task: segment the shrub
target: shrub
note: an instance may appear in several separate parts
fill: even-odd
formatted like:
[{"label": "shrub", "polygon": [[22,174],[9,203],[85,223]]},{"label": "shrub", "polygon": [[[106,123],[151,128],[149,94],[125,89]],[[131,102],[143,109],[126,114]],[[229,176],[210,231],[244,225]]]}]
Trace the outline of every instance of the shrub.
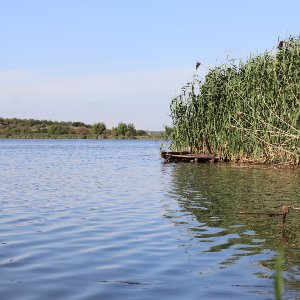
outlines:
[{"label": "shrub", "polygon": [[47,130],[48,130],[48,133],[53,134],[59,135],[60,134],[65,134],[69,133],[69,128],[68,126],[64,126],[60,124],[53,124],[55,125],[50,125]]},{"label": "shrub", "polygon": [[108,129],[107,128],[104,132],[105,135],[108,136],[112,135],[112,130]]},{"label": "shrub", "polygon": [[143,130],[137,130],[136,133],[137,136],[146,136],[147,134],[147,132]]},{"label": "shrub", "polygon": [[133,133],[131,131],[127,131],[125,134],[125,137],[129,138],[129,137],[133,136]]},{"label": "shrub", "polygon": [[90,134],[91,132],[91,130],[85,127],[80,126],[82,127],[77,127],[76,129],[76,133],[79,134],[83,135]]},{"label": "shrub", "polygon": [[106,127],[105,123],[101,122],[93,124],[92,128],[91,129],[94,134],[98,134],[99,135],[103,134],[106,129]]}]

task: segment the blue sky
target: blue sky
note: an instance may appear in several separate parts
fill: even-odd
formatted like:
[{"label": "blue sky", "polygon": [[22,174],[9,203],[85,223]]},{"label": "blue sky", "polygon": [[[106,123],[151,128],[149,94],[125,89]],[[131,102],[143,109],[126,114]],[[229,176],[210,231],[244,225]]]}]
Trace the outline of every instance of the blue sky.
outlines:
[{"label": "blue sky", "polygon": [[[227,55],[236,59],[245,59],[250,52],[262,52],[277,45],[279,35],[283,40],[289,35],[300,35],[300,1],[238,1],[150,0],[96,0],[0,0],[0,116],[6,118],[21,118],[48,119],[60,121],[80,121],[90,124],[97,122],[105,122],[108,128],[122,122],[135,124],[137,129],[162,130],[164,125],[172,125],[168,116],[170,99],[180,92],[181,87],[194,76],[196,60],[210,67],[225,61]],[[206,70],[199,68],[196,74],[204,75]]]}]

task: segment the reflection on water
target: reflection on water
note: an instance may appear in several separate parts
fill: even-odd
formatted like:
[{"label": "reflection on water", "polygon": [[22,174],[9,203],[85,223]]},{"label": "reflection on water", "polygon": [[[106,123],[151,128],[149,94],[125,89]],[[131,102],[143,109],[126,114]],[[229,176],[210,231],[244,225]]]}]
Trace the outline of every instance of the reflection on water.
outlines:
[{"label": "reflection on water", "polygon": [[[168,195],[177,200],[181,210],[167,212],[165,217],[173,219],[175,225],[184,226],[198,243],[206,246],[201,253],[220,253],[218,263],[213,265],[213,270],[220,269],[239,264],[242,258],[248,257],[249,262],[259,268],[254,274],[257,278],[273,278],[275,252],[281,244],[285,245],[287,254],[284,272],[286,283],[286,297],[294,298],[299,291],[300,235],[300,211],[291,209],[283,225],[283,215],[275,216],[281,212],[282,205],[300,207],[300,179],[298,170],[275,166],[256,166],[228,164],[203,165],[179,164],[173,167],[171,188]],[[273,217],[260,214],[249,214],[239,215],[238,212],[248,212],[273,213]],[[178,216],[189,215],[184,221],[177,220]]]},{"label": "reflection on water", "polygon": [[249,212],[281,213],[281,205],[300,207],[299,195],[300,187],[299,171],[295,170],[270,167],[227,164],[165,164],[159,155],[160,144],[153,141],[129,140],[0,140],[0,275],[1,295],[3,299],[167,299],[273,299],[274,258],[279,245],[283,243],[287,249],[287,258],[284,268],[286,299],[295,299],[299,291],[299,211],[291,210],[283,227],[282,216],[270,217],[259,215],[237,215],[240,211]]}]

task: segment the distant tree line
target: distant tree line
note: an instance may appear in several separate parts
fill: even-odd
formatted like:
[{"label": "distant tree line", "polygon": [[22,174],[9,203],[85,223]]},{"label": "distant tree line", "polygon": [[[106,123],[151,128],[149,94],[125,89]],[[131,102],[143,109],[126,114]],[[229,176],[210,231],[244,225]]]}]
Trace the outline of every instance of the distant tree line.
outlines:
[{"label": "distant tree line", "polygon": [[90,128],[93,126],[82,122],[77,122],[67,121],[69,122],[61,121],[62,122],[48,120],[28,119],[8,118],[4,118],[0,117],[0,124],[7,125],[30,126],[28,127],[31,127],[37,125],[49,125],[60,124],[65,126],[69,126],[80,127],[78,126]]},{"label": "distant tree line", "polygon": [[9,137],[19,135],[42,134],[48,134],[49,136],[60,135],[69,135],[86,136],[93,135],[94,137],[99,136],[103,138],[123,137],[124,138],[147,137],[152,136],[144,130],[137,130],[132,122],[128,124],[121,122],[115,127],[111,129],[107,129],[105,123],[103,122],[96,123],[92,125],[86,124],[82,122],[63,122],[44,120],[9,118],[0,118],[0,135],[2,136]]}]

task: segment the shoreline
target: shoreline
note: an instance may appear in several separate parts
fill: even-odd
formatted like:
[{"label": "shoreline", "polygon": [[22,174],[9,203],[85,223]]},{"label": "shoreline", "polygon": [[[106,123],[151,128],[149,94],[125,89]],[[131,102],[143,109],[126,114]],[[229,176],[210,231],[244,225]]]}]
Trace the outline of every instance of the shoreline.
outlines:
[{"label": "shoreline", "polygon": [[187,163],[191,164],[216,163],[229,163],[233,164],[254,165],[258,165],[262,166],[265,165],[282,166],[289,167],[295,169],[299,168],[299,164],[293,164],[289,162],[284,162],[286,163],[281,162],[273,163],[271,157],[262,157],[259,159],[255,159],[250,157],[248,158],[237,158],[234,160],[224,160],[219,157],[215,154],[194,154],[187,151],[175,152],[171,152],[161,151],[161,156],[166,164],[171,163]]},{"label": "shoreline", "polygon": [[0,139],[63,139],[67,140],[74,139],[92,139],[111,140],[109,139],[118,140],[116,139],[125,140],[133,140],[137,139],[142,140],[160,140],[164,138],[160,136],[151,136],[147,137],[139,136],[130,137],[128,138],[123,136],[107,137],[97,136],[99,137],[93,136],[87,136],[89,135],[83,136],[77,136],[79,137],[73,136],[69,136],[71,137],[65,136],[27,136],[21,135],[23,136],[0,136]]}]

